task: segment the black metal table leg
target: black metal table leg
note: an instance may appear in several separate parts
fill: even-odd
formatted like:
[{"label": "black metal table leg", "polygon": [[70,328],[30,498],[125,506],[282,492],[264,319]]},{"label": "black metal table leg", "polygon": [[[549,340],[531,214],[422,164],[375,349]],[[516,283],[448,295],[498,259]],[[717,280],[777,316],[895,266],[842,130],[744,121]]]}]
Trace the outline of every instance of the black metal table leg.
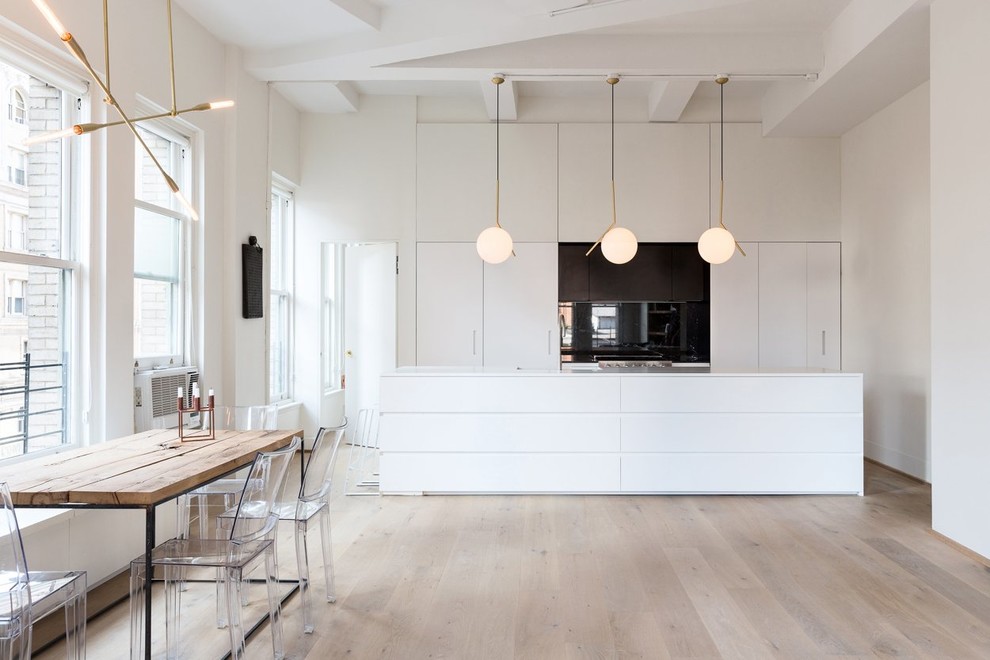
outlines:
[{"label": "black metal table leg", "polygon": [[145,609],[144,613],[145,625],[144,635],[145,641],[145,660],[151,660],[152,656],[152,580],[153,576],[152,553],[155,546],[155,538],[156,534],[155,525],[155,508],[153,505],[146,508],[146,535],[145,558],[145,576],[144,587]]}]

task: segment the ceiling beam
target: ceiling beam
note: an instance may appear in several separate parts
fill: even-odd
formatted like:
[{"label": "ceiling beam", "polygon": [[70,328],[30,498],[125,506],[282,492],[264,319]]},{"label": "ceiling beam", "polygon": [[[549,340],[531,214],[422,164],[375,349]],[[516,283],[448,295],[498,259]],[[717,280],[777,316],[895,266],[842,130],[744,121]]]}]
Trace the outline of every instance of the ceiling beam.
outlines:
[{"label": "ceiling beam", "polygon": [[330,3],[338,7],[350,15],[377,31],[381,29],[381,11],[379,7],[365,0],[329,0]]},{"label": "ceiling beam", "polygon": [[[518,103],[518,87],[512,81],[507,79],[500,86],[499,94],[500,108],[499,119],[503,121],[516,121],[518,117],[517,107]],[[488,116],[494,122],[496,118],[496,86],[490,81],[480,82]]]},{"label": "ceiling beam", "polygon": [[677,122],[692,97],[698,85],[698,81],[688,80],[655,81],[651,87],[648,104],[649,122]]}]

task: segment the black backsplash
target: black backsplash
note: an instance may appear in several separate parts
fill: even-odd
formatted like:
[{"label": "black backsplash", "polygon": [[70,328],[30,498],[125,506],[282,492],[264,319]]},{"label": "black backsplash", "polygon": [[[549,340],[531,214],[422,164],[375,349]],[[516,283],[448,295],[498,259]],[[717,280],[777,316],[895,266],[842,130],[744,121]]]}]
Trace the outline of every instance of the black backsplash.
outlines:
[{"label": "black backsplash", "polygon": [[709,307],[707,302],[617,302],[613,303],[561,302],[559,306],[559,321],[561,325],[561,362],[593,362],[599,359],[638,359],[669,360],[675,362],[708,362],[710,341],[709,322]]}]

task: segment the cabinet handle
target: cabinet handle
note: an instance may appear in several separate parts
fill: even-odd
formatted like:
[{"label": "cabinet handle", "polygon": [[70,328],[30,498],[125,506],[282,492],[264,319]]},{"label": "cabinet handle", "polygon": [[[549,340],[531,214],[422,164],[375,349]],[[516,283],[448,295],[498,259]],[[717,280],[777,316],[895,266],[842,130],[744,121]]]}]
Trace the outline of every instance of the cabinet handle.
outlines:
[{"label": "cabinet handle", "polygon": [[552,330],[548,330],[547,337],[547,349],[548,355],[552,355]]},{"label": "cabinet handle", "polygon": [[476,330],[472,330],[472,355],[476,355],[476,338],[477,332]]},{"label": "cabinet handle", "polygon": [[822,346],[821,350],[821,354],[824,356],[826,353],[826,331],[822,329],[821,336]]}]

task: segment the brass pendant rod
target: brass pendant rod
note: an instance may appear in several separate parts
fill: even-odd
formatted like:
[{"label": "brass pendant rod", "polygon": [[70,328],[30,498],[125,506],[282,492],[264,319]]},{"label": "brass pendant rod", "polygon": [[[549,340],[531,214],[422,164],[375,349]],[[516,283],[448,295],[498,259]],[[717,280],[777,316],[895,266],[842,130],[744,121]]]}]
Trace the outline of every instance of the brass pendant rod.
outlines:
[{"label": "brass pendant rod", "polygon": [[171,112],[174,117],[177,113],[176,91],[175,76],[174,53],[173,31],[172,22],[172,11],[171,0],[166,0],[168,33],[168,45],[170,72],[171,98],[172,99]]},{"label": "brass pendant rod", "polygon": [[611,75],[606,81],[611,87],[611,169],[611,190],[612,212],[612,218],[611,222],[606,229],[584,255],[588,257],[601,242],[605,236],[617,223],[614,168],[614,155],[615,151],[614,146],[614,94],[615,86],[619,79]]},{"label": "brass pendant rod", "polygon": [[500,221],[500,126],[500,91],[501,83],[496,79],[495,83],[496,85],[496,185],[495,226],[501,228]]}]

